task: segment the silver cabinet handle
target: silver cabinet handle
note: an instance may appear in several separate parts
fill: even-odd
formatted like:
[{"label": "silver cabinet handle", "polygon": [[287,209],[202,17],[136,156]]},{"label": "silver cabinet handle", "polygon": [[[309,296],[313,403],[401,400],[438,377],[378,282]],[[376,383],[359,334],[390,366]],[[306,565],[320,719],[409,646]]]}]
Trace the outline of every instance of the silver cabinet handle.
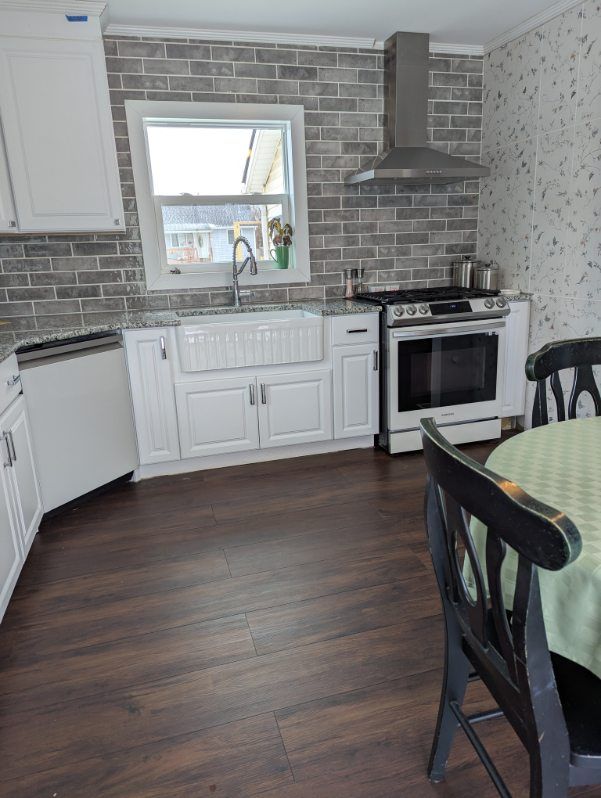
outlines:
[{"label": "silver cabinet handle", "polygon": [[255,385],[251,383],[249,386],[250,404],[251,406],[255,405],[256,401],[255,392]]},{"label": "silver cabinet handle", "polygon": [[21,379],[20,373],[16,375],[13,375],[13,376],[6,380],[6,385],[9,387],[13,387],[20,383]]},{"label": "silver cabinet handle", "polygon": [[374,350],[373,353],[373,369],[374,371],[378,371],[379,365],[379,354],[378,350]]},{"label": "silver cabinet handle", "polygon": [[264,383],[261,383],[261,400],[262,404],[266,405],[267,403],[266,392],[266,388]]},{"label": "silver cabinet handle", "polygon": [[161,357],[162,361],[167,359],[166,344],[164,336],[160,336],[160,343]]},{"label": "silver cabinet handle", "polygon": [[6,446],[6,450],[8,459],[8,461],[3,461],[3,465],[5,468],[12,467],[13,464],[10,447],[8,441],[8,436],[4,431],[1,438],[4,442]]},{"label": "silver cabinet handle", "polygon": [[11,460],[11,464],[17,461],[17,456],[14,443],[13,434],[11,430],[7,434],[7,440],[10,445],[9,448],[10,456]]}]

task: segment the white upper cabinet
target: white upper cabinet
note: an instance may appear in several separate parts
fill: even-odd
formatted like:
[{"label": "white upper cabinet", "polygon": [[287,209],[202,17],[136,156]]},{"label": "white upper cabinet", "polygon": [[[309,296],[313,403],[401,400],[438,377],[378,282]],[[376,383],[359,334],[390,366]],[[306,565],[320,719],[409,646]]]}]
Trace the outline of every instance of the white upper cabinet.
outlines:
[{"label": "white upper cabinet", "polygon": [[[102,38],[97,17],[89,16],[87,20],[69,23],[64,14],[52,15],[33,11],[9,12],[0,8],[0,117],[19,233],[124,230],[124,218]],[[0,197],[6,192],[0,164]],[[0,216],[5,215],[0,198]]]},{"label": "white upper cabinet", "polygon": [[0,233],[7,232],[17,232],[17,225],[7,161],[3,143],[1,129],[0,131]]}]

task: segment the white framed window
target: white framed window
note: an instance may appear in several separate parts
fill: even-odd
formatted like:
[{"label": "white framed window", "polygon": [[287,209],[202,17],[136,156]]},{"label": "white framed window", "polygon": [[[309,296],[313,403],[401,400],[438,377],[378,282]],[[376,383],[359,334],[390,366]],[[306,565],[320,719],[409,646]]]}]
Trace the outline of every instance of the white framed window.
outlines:
[{"label": "white framed window", "polygon": [[[126,101],[126,112],[148,290],[221,286],[231,284],[233,240],[239,235],[246,236],[255,252],[259,269],[258,277],[241,276],[241,282],[256,284],[306,282],[310,280],[304,124],[303,106],[260,104]],[[274,217],[290,223],[294,230],[289,269],[280,270],[272,259],[267,223]]]}]

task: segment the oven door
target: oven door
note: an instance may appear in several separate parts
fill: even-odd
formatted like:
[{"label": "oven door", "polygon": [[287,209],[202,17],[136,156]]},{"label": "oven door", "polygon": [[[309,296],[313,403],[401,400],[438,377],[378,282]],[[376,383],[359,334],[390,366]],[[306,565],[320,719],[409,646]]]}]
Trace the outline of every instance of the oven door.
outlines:
[{"label": "oven door", "polygon": [[387,351],[388,370],[387,399],[387,421],[389,431],[417,429],[421,418],[432,417],[440,424],[459,423],[499,417],[502,404],[505,349],[505,319],[495,319],[486,322],[476,321],[442,325],[425,325],[408,328],[388,328]]}]

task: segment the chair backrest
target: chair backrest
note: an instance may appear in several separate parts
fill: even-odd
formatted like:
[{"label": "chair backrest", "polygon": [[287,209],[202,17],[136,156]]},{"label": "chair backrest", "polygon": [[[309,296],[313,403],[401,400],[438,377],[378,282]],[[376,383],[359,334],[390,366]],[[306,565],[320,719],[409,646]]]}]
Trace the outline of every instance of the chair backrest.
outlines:
[{"label": "chair backrest", "polygon": [[536,427],[549,423],[547,401],[547,379],[550,378],[550,383],[557,409],[557,421],[566,421],[566,409],[562,383],[558,371],[565,369],[574,369],[574,376],[567,408],[567,417],[571,419],[576,418],[579,397],[584,393],[590,393],[597,416],[601,416],[601,395],[593,374],[593,366],[601,364],[601,337],[573,339],[549,343],[536,352],[528,356],[526,364],[526,374],[529,380],[537,382],[531,426]]},{"label": "chair backrest", "polygon": [[[548,734],[548,744],[559,735],[565,748],[568,744],[567,732],[555,684],[542,615],[536,566],[555,571],[562,569],[579,555],[582,546],[579,532],[566,515],[537,501],[511,482],[497,475],[463,454],[445,439],[431,418],[420,422],[425,458],[429,474],[426,496],[426,516],[429,544],[449,631],[449,622],[460,631],[462,649],[527,747],[535,747],[541,734]],[[517,576],[512,606],[506,607],[500,571],[509,545],[518,556]],[[477,518],[487,527],[484,562],[479,559],[470,527],[471,517]],[[476,590],[470,590],[465,580],[460,554],[462,546],[470,564]]]}]

